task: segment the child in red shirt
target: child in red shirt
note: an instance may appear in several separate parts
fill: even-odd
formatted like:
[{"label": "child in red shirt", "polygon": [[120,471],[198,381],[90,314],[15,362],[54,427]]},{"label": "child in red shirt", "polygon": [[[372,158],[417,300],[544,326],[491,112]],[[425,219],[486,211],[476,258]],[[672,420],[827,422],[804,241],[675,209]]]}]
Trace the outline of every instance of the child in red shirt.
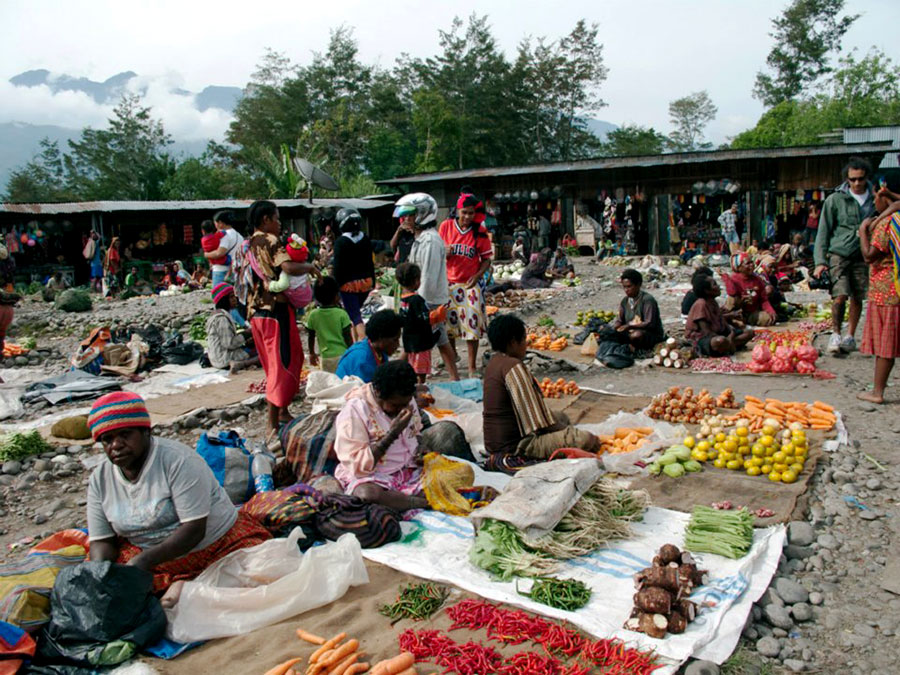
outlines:
[{"label": "child in red shirt", "polygon": [[[223,232],[216,230],[214,223],[210,220],[205,220],[201,225],[201,230],[204,234],[201,238],[201,246],[203,251],[207,253],[214,251],[220,247],[222,239],[225,236]],[[209,260],[210,265],[230,265],[230,256],[227,255],[223,257]]]}]

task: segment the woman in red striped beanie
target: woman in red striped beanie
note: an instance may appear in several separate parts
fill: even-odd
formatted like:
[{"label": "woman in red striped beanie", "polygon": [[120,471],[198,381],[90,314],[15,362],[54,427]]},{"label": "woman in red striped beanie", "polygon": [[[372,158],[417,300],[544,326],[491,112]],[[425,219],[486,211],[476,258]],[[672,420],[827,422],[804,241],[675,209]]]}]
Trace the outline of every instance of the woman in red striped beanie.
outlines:
[{"label": "woman in red striped beanie", "polygon": [[94,440],[101,443],[108,459],[96,468],[89,479],[87,501],[88,534],[91,561],[114,561],[139,567],[153,573],[155,591],[163,592],[176,582],[193,579],[212,563],[235,550],[256,545],[270,538],[269,533],[255,520],[236,509],[204,460],[190,448],[179,442],[154,436],[151,431],[151,420],[144,400],[136,393],[115,391],[96,400],[87,420]]}]

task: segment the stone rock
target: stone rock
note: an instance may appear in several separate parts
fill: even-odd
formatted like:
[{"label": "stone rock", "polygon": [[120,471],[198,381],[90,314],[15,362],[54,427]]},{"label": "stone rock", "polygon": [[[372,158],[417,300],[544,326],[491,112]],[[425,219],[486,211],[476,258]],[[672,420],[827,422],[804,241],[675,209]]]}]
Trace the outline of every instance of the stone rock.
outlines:
[{"label": "stone rock", "polygon": [[15,482],[15,478],[13,476],[2,474],[0,474],[0,486],[10,486]]},{"label": "stone rock", "polygon": [[824,597],[822,593],[815,591],[809,593],[809,602],[813,605],[820,605],[824,602]]},{"label": "stone rock", "polygon": [[66,448],[66,452],[71,455],[75,455],[80,454],[83,450],[82,446],[75,445],[71,445]]},{"label": "stone rock", "polygon": [[798,602],[791,607],[791,613],[794,619],[799,622],[803,622],[811,620],[813,618],[812,607],[808,604],[804,602]]},{"label": "stone rock", "polygon": [[876,491],[881,489],[882,485],[881,481],[877,478],[871,478],[865,482],[865,487],[870,490]]},{"label": "stone rock", "polygon": [[23,356],[16,356],[13,360],[13,364],[20,366],[27,366],[29,362],[27,357]]},{"label": "stone rock", "polygon": [[34,516],[33,520],[35,524],[41,525],[49,520],[48,516],[42,513]]},{"label": "stone rock", "polygon": [[788,527],[788,541],[792,544],[798,546],[809,546],[815,541],[816,537],[814,529],[810,523],[803,521],[792,521]]},{"label": "stone rock", "polygon": [[774,637],[781,638],[785,638],[788,634],[786,630],[782,628],[776,627],[771,630]]},{"label": "stone rock", "polygon": [[780,646],[778,640],[773,637],[764,637],[757,641],[756,646],[757,651],[762,655],[768,657],[773,658],[777,657],[780,652]]},{"label": "stone rock", "polygon": [[770,604],[774,604],[781,607],[784,607],[784,601],[777,592],[777,589],[773,586],[768,587],[759,600],[758,603],[762,608]]},{"label": "stone rock", "polygon": [[868,521],[872,521],[877,520],[880,516],[880,514],[874,511],[870,510],[859,511],[859,518]]},{"label": "stone rock", "polygon": [[769,623],[777,628],[781,628],[785,630],[789,629],[793,626],[793,622],[786,608],[772,603],[764,607],[764,614]]},{"label": "stone rock", "polygon": [[14,460],[8,460],[3,462],[2,469],[2,473],[9,475],[18,475],[22,470],[22,466],[21,462]]},{"label": "stone rock", "polygon": [[854,632],[859,635],[868,638],[874,638],[877,633],[875,628],[866,623],[857,623],[854,627]]},{"label": "stone rock", "polygon": [[684,671],[684,675],[719,675],[720,671],[719,666],[709,661],[701,660],[697,660],[690,663]]},{"label": "stone rock", "polygon": [[797,582],[791,579],[783,577],[779,577],[774,584],[778,594],[786,604],[804,603],[808,601],[809,597],[808,591],[801,585]]},{"label": "stone rock", "polygon": [[34,471],[40,473],[48,470],[52,467],[49,461],[45,459],[39,459],[34,462],[33,468]]},{"label": "stone rock", "polygon": [[822,548],[833,550],[838,548],[839,545],[836,539],[833,535],[826,533],[820,535],[817,539],[818,545]]},{"label": "stone rock", "polygon": [[793,672],[801,672],[806,670],[806,663],[801,660],[788,658],[783,661],[784,667]]},{"label": "stone rock", "polygon": [[52,464],[57,465],[65,465],[73,461],[71,457],[67,454],[58,454],[50,460]]},{"label": "stone rock", "polygon": [[808,546],[801,546],[792,544],[788,544],[784,549],[785,556],[789,559],[796,559],[800,560],[808,558],[813,555],[813,549]]},{"label": "stone rock", "polygon": [[53,479],[53,475],[51,471],[47,470],[48,471],[44,471],[39,474],[39,480],[44,481],[48,481]]}]

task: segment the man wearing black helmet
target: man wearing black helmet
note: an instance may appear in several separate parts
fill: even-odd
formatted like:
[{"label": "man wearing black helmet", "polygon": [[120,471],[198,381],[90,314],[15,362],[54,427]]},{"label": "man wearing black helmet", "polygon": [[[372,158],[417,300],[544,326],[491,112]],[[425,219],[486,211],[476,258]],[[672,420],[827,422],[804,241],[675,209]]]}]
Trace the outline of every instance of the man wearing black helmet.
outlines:
[{"label": "man wearing black helmet", "polygon": [[374,266],[371,241],[362,230],[362,218],[355,208],[341,208],[336,215],[335,223],[341,233],[334,243],[334,257],[333,274],[340,287],[340,292],[343,305],[351,320],[354,341],[365,340],[365,332],[361,309],[374,285]]},{"label": "man wearing black helmet", "polygon": [[[409,261],[419,266],[421,270],[421,280],[418,292],[425,301],[429,310],[433,310],[449,302],[449,287],[446,268],[446,247],[436,229],[437,221],[437,203],[430,195],[423,193],[414,193],[405,196],[398,201],[398,207],[409,205],[415,207],[415,240],[410,251]],[[445,323],[441,324],[436,346],[441,354],[448,373],[452,380],[459,380],[455,353],[450,344]]]}]

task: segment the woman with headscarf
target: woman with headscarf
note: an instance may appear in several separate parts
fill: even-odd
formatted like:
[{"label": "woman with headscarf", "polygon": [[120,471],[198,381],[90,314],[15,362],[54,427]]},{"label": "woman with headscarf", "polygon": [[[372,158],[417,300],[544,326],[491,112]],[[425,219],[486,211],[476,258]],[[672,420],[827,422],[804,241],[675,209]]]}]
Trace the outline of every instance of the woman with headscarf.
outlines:
[{"label": "woman with headscarf", "polygon": [[293,262],[279,239],[281,224],[277,207],[273,202],[261,200],[253,203],[248,210],[248,221],[253,233],[249,240],[246,254],[252,273],[248,289],[247,311],[255,347],[266,376],[266,395],[268,406],[266,441],[270,444],[276,436],[280,423],[289,422],[292,418],[288,407],[299,389],[304,354],[298,330],[294,308],[281,294],[269,292],[269,283],[279,278],[281,270],[292,275],[318,273],[313,264]]},{"label": "woman with headscarf", "polygon": [[549,288],[553,280],[547,277],[547,273],[549,265],[548,252],[549,251],[545,250],[538,253],[534,254],[533,258],[523,270],[521,276],[520,282],[523,289],[540,289]]},{"label": "woman with headscarf", "polygon": [[493,251],[487,229],[476,221],[476,213],[481,202],[472,194],[463,194],[457,200],[457,219],[446,219],[439,227],[439,234],[447,248],[447,276],[449,284],[450,304],[447,318],[448,330],[452,343],[457,338],[463,338],[467,344],[469,378],[477,375],[477,357],[479,341],[486,333],[486,307],[484,297],[484,274],[490,268]]},{"label": "woman with headscarf", "polygon": [[352,208],[343,208],[336,214],[336,223],[342,233],[334,243],[334,254],[333,275],[339,285],[342,303],[352,323],[352,332],[354,341],[365,340],[365,327],[362,317],[361,310],[369,294],[374,287],[375,278],[372,245],[370,239],[362,229],[362,219],[358,211]]},{"label": "woman with headscarf", "polygon": [[724,308],[728,311],[740,310],[745,324],[767,327],[775,323],[776,313],[769,300],[765,281],[755,273],[752,259],[746,252],[737,252],[730,256],[732,274],[723,276],[727,297]]}]

